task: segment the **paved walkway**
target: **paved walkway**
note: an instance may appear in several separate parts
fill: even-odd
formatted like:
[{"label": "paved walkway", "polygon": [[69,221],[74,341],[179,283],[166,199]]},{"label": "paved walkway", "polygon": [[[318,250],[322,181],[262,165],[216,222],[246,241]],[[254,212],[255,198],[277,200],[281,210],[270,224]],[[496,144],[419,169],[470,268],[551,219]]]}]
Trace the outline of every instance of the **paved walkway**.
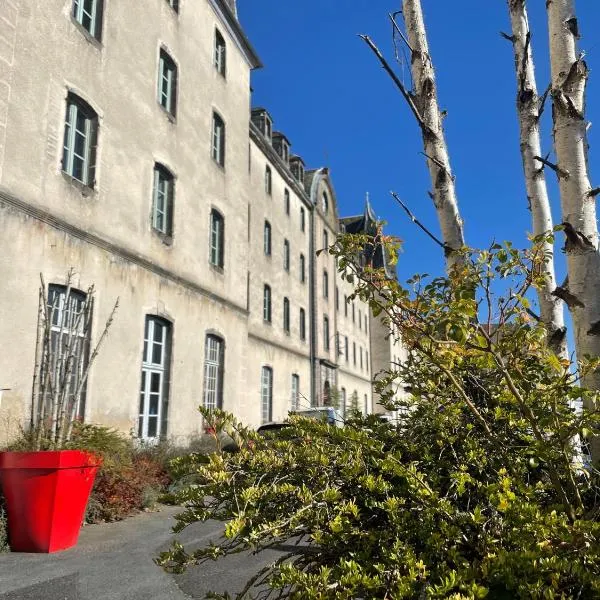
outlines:
[{"label": "paved walkway", "polygon": [[[144,513],[121,522],[87,526],[82,530],[78,545],[74,548],[54,554],[36,554],[14,553],[0,554],[0,600],[184,600],[204,598],[207,591],[229,592],[233,595],[259,568],[275,559],[280,554],[274,550],[257,555],[243,554],[189,569],[184,575],[170,576],[152,562],[160,551],[169,547],[174,537],[171,531],[174,515],[182,509],[174,507],[164,507],[159,513]],[[187,546],[197,546],[218,538],[222,526],[214,521],[202,524],[193,524],[177,537]]]}]

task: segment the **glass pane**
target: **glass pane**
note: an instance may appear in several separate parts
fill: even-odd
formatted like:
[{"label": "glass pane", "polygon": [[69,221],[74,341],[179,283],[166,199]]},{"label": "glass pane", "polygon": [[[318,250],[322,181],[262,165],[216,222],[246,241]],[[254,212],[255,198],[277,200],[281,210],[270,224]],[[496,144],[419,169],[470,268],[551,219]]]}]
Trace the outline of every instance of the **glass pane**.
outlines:
[{"label": "glass pane", "polygon": [[147,437],[152,438],[157,437],[157,428],[158,418],[156,417],[150,417],[148,420],[148,430]]}]

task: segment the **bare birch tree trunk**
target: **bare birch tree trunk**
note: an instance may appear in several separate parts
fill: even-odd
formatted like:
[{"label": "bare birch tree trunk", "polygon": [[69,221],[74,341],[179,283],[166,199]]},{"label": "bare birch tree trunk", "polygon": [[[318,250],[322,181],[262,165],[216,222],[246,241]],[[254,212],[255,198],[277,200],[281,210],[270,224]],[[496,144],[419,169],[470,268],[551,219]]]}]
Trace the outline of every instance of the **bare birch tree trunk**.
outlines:
[{"label": "bare birch tree trunk", "polygon": [[[566,298],[573,318],[575,343],[578,357],[586,355],[600,356],[600,255],[598,251],[598,235],[595,199],[598,190],[592,190],[588,174],[588,164],[587,123],[585,119],[585,90],[588,73],[587,65],[577,51],[578,28],[574,0],[546,0],[549,27],[555,150],[558,164],[556,170],[559,180],[563,223],[565,228],[568,275],[568,290],[558,289]],[[600,389],[600,374],[596,372],[587,377],[583,384],[592,389]],[[600,459],[600,441],[597,437],[592,444],[592,456],[595,462]]]},{"label": "bare birch tree trunk", "polygon": [[[540,137],[539,120],[543,109],[538,95],[530,40],[531,38],[525,0],[507,0],[511,20],[512,34],[511,38],[513,46],[517,79],[517,107],[520,129],[520,146],[529,206],[532,215],[533,231],[534,236],[539,236],[552,231],[553,223],[544,172],[536,158],[542,156]],[[548,258],[544,269],[545,283],[543,288],[538,290],[541,318],[547,329],[549,347],[562,358],[568,358],[568,353],[562,301],[551,293],[556,289],[556,279],[554,265],[554,244],[545,241],[543,249]]]},{"label": "bare birch tree trunk", "polygon": [[421,126],[424,148],[433,188],[432,196],[438,217],[446,250],[447,266],[451,267],[456,261],[457,257],[455,251],[464,246],[463,222],[460,217],[448,152],[443,129],[443,120],[438,103],[433,65],[430,56],[420,0],[403,0],[403,15],[411,56],[411,68],[414,88],[412,95],[421,119]]}]

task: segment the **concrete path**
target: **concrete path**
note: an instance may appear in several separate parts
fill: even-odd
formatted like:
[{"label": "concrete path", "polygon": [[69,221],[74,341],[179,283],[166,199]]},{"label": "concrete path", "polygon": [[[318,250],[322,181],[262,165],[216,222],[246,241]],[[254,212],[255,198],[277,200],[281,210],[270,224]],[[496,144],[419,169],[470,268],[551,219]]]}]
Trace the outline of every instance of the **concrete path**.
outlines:
[{"label": "concrete path", "polygon": [[[69,550],[53,554],[34,554],[16,553],[0,554],[0,600],[184,600],[204,598],[207,591],[235,593],[241,589],[246,581],[263,566],[275,560],[281,554],[276,551],[263,552],[259,555],[243,554],[191,568],[181,576],[170,576],[152,562],[159,552],[168,548],[175,537],[170,530],[174,522],[173,515],[182,509],[173,507],[164,507],[160,512],[142,514],[121,522],[87,526],[82,530],[78,545]],[[194,524],[176,537],[185,545],[195,547],[218,539],[222,526],[214,521],[202,524]]]}]

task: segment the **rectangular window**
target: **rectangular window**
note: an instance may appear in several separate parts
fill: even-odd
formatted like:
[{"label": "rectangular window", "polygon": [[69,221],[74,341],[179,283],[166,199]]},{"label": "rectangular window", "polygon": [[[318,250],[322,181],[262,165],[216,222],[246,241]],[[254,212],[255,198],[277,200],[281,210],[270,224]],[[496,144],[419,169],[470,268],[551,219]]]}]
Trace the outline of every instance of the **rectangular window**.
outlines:
[{"label": "rectangular window", "polygon": [[226,138],[225,135],[226,133],[225,124],[222,118],[217,113],[213,113],[212,134],[212,148],[211,152],[213,160],[223,168],[225,165]]},{"label": "rectangular window", "polygon": [[73,0],[72,11],[73,18],[92,36],[98,40],[102,39],[101,38],[102,12],[103,4],[103,0]]},{"label": "rectangular window", "polygon": [[[44,341],[44,353],[39,376],[40,402],[46,403],[46,407],[51,411],[53,391],[66,394],[64,406],[67,411],[83,419],[85,412],[86,382],[81,383],[87,369],[91,334],[92,300],[84,293],[67,286],[51,284],[48,288],[47,307],[48,323],[50,327],[49,339]],[[45,386],[42,382],[47,382]]]},{"label": "rectangular window", "polygon": [[176,112],[177,90],[177,68],[174,61],[165,51],[161,49],[159,63],[158,90],[158,103],[170,114],[175,116]]},{"label": "rectangular window", "polygon": [[300,308],[299,317],[299,330],[300,338],[303,342],[306,338],[306,327],[305,310],[302,308]]},{"label": "rectangular window", "polygon": [[289,272],[290,268],[290,244],[288,240],[284,240],[283,259],[283,266],[285,270]]},{"label": "rectangular window", "polygon": [[210,334],[206,336],[205,345],[203,407],[210,409],[222,408],[223,388],[224,352],[224,342],[220,337]]},{"label": "rectangular window", "polygon": [[261,380],[261,417],[262,423],[266,423],[272,421],[272,404],[273,382],[273,370],[269,367],[262,367]]},{"label": "rectangular window", "polygon": [[63,151],[62,170],[68,175],[93,189],[95,181],[95,164],[98,128],[98,116],[89,105],[73,94],[69,94],[67,99]]},{"label": "rectangular window", "polygon": [[296,374],[292,374],[291,383],[291,410],[296,412],[299,408],[300,404],[299,400],[300,388],[300,377]]},{"label": "rectangular window", "polygon": [[264,235],[263,239],[264,253],[267,257],[271,255],[272,240],[271,239],[271,226],[269,222],[265,220],[264,227]]},{"label": "rectangular window", "polygon": [[328,352],[330,348],[329,333],[329,320],[327,316],[323,316],[323,342],[324,350]]},{"label": "rectangular window", "polygon": [[300,259],[299,263],[300,271],[300,282],[303,283],[305,282],[305,256],[302,254],[300,254]]},{"label": "rectangular window", "polygon": [[143,439],[155,439],[166,433],[168,398],[169,364],[170,350],[170,323],[158,317],[147,315],[145,323],[144,345],[142,363],[139,415],[138,420],[138,438]]},{"label": "rectangular window", "polygon": [[215,30],[215,45],[214,54],[215,52],[214,61],[215,68],[218,73],[224,77],[226,76],[226,44],[224,39],[221,33],[217,30]]},{"label": "rectangular window", "polygon": [[173,211],[174,187],[174,180],[173,176],[166,168],[159,164],[155,164],[154,171],[153,205],[152,218],[152,227],[161,233],[168,235],[172,235]]},{"label": "rectangular window", "polygon": [[286,296],[283,303],[283,328],[286,333],[290,333],[290,303],[288,298]]},{"label": "rectangular window", "polygon": [[263,319],[267,322],[271,323],[271,290],[270,286],[266,285],[265,284],[263,294]]},{"label": "rectangular window", "polygon": [[214,266],[221,268],[224,266],[224,218],[217,210],[213,209],[211,211],[210,238],[210,263]]}]

